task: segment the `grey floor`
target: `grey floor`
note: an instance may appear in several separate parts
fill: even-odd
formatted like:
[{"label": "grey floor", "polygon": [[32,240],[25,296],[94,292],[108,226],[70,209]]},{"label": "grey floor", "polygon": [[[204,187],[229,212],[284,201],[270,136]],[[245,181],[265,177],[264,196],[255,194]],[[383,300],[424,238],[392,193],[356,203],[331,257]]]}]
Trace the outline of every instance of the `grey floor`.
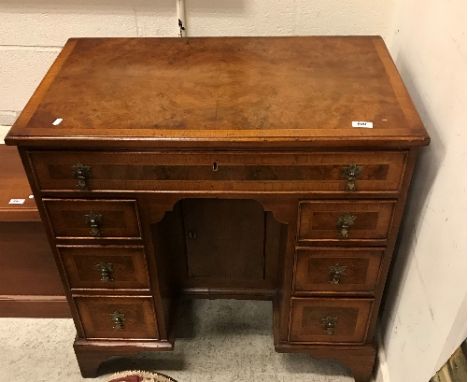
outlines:
[{"label": "grey floor", "polygon": [[[279,354],[274,351],[271,329],[271,303],[267,302],[224,300],[192,300],[183,304],[179,312],[178,337],[175,352],[143,354],[136,360],[115,360],[103,365],[100,376],[93,381],[99,382],[108,381],[113,372],[118,370],[139,369],[159,371],[176,379],[180,382],[327,382],[350,382],[355,380],[342,368],[336,364],[323,361],[312,360],[309,356],[301,354]],[[62,319],[20,319],[0,318],[0,381],[31,382],[73,382],[82,381],[72,348],[75,332],[72,320]]]}]

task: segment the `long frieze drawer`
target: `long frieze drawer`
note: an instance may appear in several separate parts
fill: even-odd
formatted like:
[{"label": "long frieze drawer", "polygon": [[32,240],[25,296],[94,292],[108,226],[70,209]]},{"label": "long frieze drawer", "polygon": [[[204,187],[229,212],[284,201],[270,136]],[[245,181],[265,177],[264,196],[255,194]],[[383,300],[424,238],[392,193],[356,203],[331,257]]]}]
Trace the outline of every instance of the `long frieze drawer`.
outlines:
[{"label": "long frieze drawer", "polygon": [[373,303],[373,299],[350,299],[310,298],[292,298],[291,303],[290,342],[321,343],[338,343],[359,344],[365,342],[370,315]]},{"label": "long frieze drawer", "polygon": [[101,339],[105,338],[122,339],[158,339],[158,333],[152,297],[87,297],[81,296],[74,299],[84,333],[84,337],[90,339]]},{"label": "long frieze drawer", "polygon": [[356,201],[300,201],[299,207],[298,241],[303,242],[325,240],[334,240],[343,241],[356,239],[357,240],[386,240],[391,223],[396,202],[380,200],[376,201]]},{"label": "long frieze drawer", "polygon": [[342,192],[355,193],[370,191],[392,192],[397,193],[400,187],[407,157],[406,152],[355,152],[275,153],[227,152],[211,153],[178,152],[174,153],[117,152],[40,152],[30,151],[29,156],[38,186],[43,191],[62,190],[67,191],[132,190],[207,190],[218,189],[240,191],[244,190],[261,191],[291,191]]},{"label": "long frieze drawer", "polygon": [[325,248],[297,248],[296,253],[294,280],[294,290],[296,293],[307,292],[325,292],[329,293],[352,292],[365,292],[372,293],[376,286],[378,280],[381,262],[384,251],[383,249],[367,248]]},{"label": "long frieze drawer", "polygon": [[72,290],[77,289],[93,288],[108,289],[142,289],[149,290],[149,285],[148,272],[145,257],[144,248],[140,246],[58,246],[57,249],[66,272],[69,285]]},{"label": "long frieze drawer", "polygon": [[100,200],[56,199],[44,199],[44,203],[47,213],[48,219],[54,233],[57,238],[87,238],[104,239],[108,238],[139,239],[141,235],[136,203],[134,200]]}]

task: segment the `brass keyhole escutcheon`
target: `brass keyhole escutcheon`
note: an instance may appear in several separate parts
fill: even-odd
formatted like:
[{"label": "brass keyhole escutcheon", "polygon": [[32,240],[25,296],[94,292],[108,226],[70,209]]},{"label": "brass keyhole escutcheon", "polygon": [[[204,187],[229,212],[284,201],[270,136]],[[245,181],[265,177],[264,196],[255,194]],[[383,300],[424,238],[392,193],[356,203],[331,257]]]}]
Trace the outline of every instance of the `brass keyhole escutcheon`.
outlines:
[{"label": "brass keyhole escutcheon", "polygon": [[214,172],[218,172],[219,170],[219,166],[217,162],[215,162],[217,161],[213,162],[212,167],[212,171]]}]

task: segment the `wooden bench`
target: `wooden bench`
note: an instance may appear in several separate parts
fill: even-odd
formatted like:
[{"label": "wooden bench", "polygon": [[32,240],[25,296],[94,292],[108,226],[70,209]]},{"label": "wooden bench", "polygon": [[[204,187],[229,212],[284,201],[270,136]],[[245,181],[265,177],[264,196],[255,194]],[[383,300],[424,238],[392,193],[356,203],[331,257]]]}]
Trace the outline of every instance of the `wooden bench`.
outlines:
[{"label": "wooden bench", "polygon": [[[18,154],[16,148],[0,145],[0,317],[69,317],[70,313],[59,276],[35,202],[31,196],[31,191]],[[23,204],[10,204],[11,199],[25,199]]]}]

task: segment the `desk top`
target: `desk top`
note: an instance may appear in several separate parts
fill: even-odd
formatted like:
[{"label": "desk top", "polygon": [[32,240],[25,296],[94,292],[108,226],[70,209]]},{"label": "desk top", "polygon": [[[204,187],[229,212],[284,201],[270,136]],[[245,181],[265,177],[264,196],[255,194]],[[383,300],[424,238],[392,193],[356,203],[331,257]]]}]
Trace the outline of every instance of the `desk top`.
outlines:
[{"label": "desk top", "polygon": [[[60,146],[78,144],[91,147],[123,145],[130,147],[179,147],[186,146],[243,147],[256,145],[286,147],[360,146],[405,147],[427,144],[429,140],[381,37],[225,37],[219,38],[85,38],[69,40],[6,138],[7,144]],[[373,128],[352,127],[353,121],[373,122]]]}]

